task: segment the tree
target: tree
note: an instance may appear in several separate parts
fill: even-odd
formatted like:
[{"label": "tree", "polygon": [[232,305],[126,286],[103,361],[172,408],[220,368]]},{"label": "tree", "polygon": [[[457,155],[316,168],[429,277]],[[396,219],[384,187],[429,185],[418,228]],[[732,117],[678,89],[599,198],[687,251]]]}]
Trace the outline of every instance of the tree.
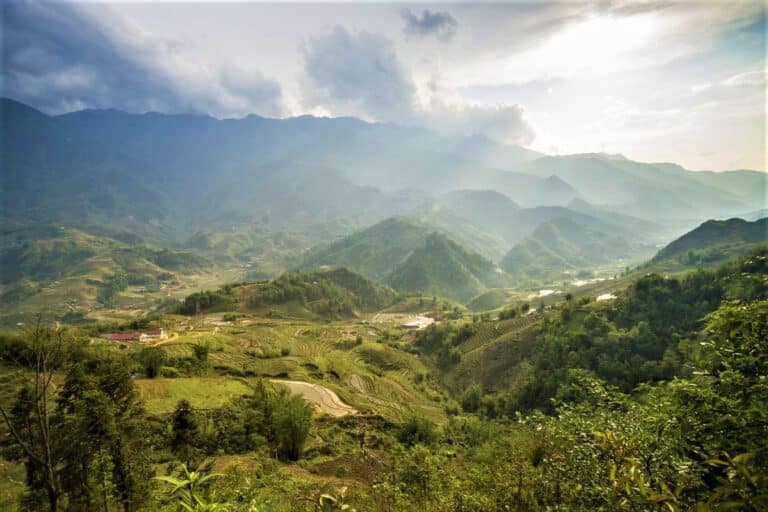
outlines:
[{"label": "tree", "polygon": [[50,401],[57,391],[53,379],[55,372],[61,368],[66,360],[66,348],[65,333],[60,329],[53,329],[42,324],[43,320],[39,319],[27,336],[28,342],[25,364],[33,373],[31,383],[25,384],[19,393],[15,404],[10,412],[0,406],[0,411],[12,438],[21,450],[27,470],[27,485],[32,491],[44,490],[47,496],[48,505],[51,512],[57,512],[62,493],[61,482],[62,473],[61,458],[64,439],[56,433],[58,426],[53,421]]},{"label": "tree", "polygon": [[413,415],[406,420],[404,424],[400,427],[398,434],[398,440],[405,445],[410,446],[421,444],[430,446],[436,443],[438,438],[438,434],[435,424],[427,419]]},{"label": "tree", "polygon": [[273,426],[280,453],[290,460],[297,460],[301,454],[312,424],[312,408],[299,396],[291,396],[277,403],[273,418]]},{"label": "tree", "polygon": [[125,512],[137,510],[148,498],[148,480],[152,473],[147,454],[146,416],[134,387],[130,368],[124,356],[96,354],[70,366],[63,386],[57,398],[56,418],[62,429],[61,435],[66,439],[62,457],[63,471],[62,486],[69,499],[70,508],[76,503],[88,509],[95,503],[95,490],[99,489],[102,503],[106,509],[111,497],[122,503]]},{"label": "tree", "polygon": [[160,347],[148,347],[139,352],[139,359],[145,370],[145,372],[148,378],[155,378],[160,375],[160,371],[166,360],[166,355],[164,350]]},{"label": "tree", "polygon": [[179,401],[173,414],[172,421],[171,450],[184,463],[186,467],[192,467],[192,460],[199,454],[199,450],[195,447],[200,444],[198,424],[194,411],[190,403],[186,400]]}]

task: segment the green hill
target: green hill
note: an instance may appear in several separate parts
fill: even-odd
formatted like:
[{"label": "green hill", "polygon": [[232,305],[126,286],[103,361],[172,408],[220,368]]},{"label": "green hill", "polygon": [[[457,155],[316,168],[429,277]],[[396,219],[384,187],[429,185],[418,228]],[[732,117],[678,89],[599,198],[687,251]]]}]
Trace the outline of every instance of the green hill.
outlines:
[{"label": "green hill", "polygon": [[674,265],[692,266],[717,264],[749,251],[754,245],[768,242],[768,218],[764,218],[751,222],[738,218],[734,218],[726,220],[710,220],[675,240],[659,251],[651,261],[651,265]]},{"label": "green hill", "polygon": [[397,216],[386,220],[334,242],[329,245],[311,250],[296,267],[300,269],[310,269],[324,266],[345,267],[373,279],[382,281],[400,264],[404,261],[411,252],[422,244],[429,231],[427,227],[405,217]]},{"label": "green hill", "polygon": [[473,254],[441,234],[433,233],[427,237],[423,246],[415,249],[403,263],[396,268],[388,280],[389,284],[398,291],[426,293],[443,296],[461,301],[466,301],[492,287],[497,287],[509,284],[506,276],[496,265],[477,254]]},{"label": "green hill", "polygon": [[502,260],[501,267],[509,274],[534,278],[550,278],[561,275],[565,272],[589,268],[639,255],[647,248],[631,240],[598,221],[587,223],[564,217],[555,219],[539,225],[532,233],[514,246]]},{"label": "green hill", "polygon": [[324,318],[341,318],[352,317],[361,311],[376,311],[392,305],[398,296],[391,288],[374,282],[344,268],[326,271],[286,273],[271,281],[225,286],[217,290],[194,293],[186,297],[179,308],[180,313],[188,315],[221,311],[262,311],[272,315],[276,314],[294,316],[320,316]]}]

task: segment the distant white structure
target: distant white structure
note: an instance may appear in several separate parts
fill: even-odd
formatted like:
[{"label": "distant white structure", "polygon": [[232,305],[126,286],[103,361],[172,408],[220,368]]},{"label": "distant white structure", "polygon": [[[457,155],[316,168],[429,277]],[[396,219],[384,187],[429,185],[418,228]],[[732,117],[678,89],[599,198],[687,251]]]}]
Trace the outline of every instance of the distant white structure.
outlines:
[{"label": "distant white structure", "polygon": [[617,298],[617,296],[611,293],[606,293],[600,295],[596,297],[596,301],[598,302],[603,301],[613,300]]},{"label": "distant white structure", "polygon": [[556,290],[546,289],[542,289],[535,293],[528,296],[528,299],[542,298],[556,293],[558,292]]},{"label": "distant white structure", "polygon": [[434,319],[429,317],[423,316],[419,316],[409,317],[406,321],[401,324],[402,327],[408,328],[419,329],[423,329],[434,322]]}]

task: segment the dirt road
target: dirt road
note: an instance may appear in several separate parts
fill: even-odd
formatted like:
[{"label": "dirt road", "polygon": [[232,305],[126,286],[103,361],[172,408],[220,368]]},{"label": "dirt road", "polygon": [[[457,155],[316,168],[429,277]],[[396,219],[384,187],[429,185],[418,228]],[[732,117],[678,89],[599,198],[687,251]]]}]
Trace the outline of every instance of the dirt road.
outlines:
[{"label": "dirt road", "polygon": [[334,391],[317,384],[310,383],[299,381],[272,379],[271,382],[288,387],[291,393],[302,395],[308,401],[318,406],[323,412],[336,417],[341,417],[349,415],[356,414],[358,411],[349,405],[343,402]]}]

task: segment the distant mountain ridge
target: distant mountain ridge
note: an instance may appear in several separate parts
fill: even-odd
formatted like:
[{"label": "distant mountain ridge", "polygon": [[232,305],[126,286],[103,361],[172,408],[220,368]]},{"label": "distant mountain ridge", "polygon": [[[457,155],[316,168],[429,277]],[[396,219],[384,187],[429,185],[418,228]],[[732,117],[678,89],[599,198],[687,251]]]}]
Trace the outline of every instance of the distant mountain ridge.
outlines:
[{"label": "distant mountain ridge", "polygon": [[529,235],[513,246],[499,265],[509,274],[522,277],[549,278],[560,276],[567,271],[573,272],[606,263],[624,260],[631,257],[638,258],[638,254],[650,253],[650,248],[634,241],[615,227],[593,218],[558,217],[541,224]]},{"label": "distant mountain ridge", "polygon": [[[0,119],[4,135],[0,143],[0,222],[5,226],[27,225],[56,226],[88,233],[92,242],[115,233],[161,250],[185,250],[203,257],[213,266],[232,265],[229,271],[260,278],[273,276],[304,263],[346,265],[372,278],[385,281],[436,231],[470,254],[476,254],[494,264],[545,223],[561,218],[615,238],[615,247],[634,250],[620,239],[660,244],[708,218],[729,217],[765,208],[766,174],[752,171],[717,173],[688,171],[674,164],[645,164],[606,154],[547,156],[521,147],[498,144],[482,136],[443,136],[425,129],[344,118],[297,117],[278,120],[256,116],[221,120],[199,115],[132,114],[115,110],[86,110],[52,117],[11,99],[0,99]],[[571,243],[544,252],[552,264],[574,266],[574,258],[589,262]],[[431,246],[450,256],[431,259],[449,264],[462,260],[457,249],[446,243]],[[11,258],[7,275],[23,276],[21,258]],[[474,284],[457,288],[488,288],[492,280],[475,276]],[[22,231],[31,245],[41,239],[39,230]],[[18,279],[0,286],[0,294],[18,285]],[[617,252],[606,249],[604,255],[618,256]]]},{"label": "distant mountain ridge", "polygon": [[[0,145],[3,215],[57,221],[63,218],[76,218],[99,224],[115,222],[131,229],[145,229],[148,222],[166,231],[193,230],[226,214],[227,199],[236,199],[238,213],[252,220],[261,219],[290,202],[317,191],[310,181],[327,182],[326,191],[347,190],[341,197],[318,195],[305,215],[314,219],[353,215],[368,224],[415,206],[397,201],[403,189],[420,190],[428,196],[463,189],[498,191],[524,207],[565,206],[575,199],[622,209],[626,214],[643,217],[662,215],[703,219],[724,211],[741,212],[762,208],[754,191],[765,181],[762,173],[743,171],[728,173],[694,173],[670,164],[644,164],[609,155],[548,156],[517,147],[500,145],[482,137],[443,137],[424,129],[366,122],[352,118],[316,118],[308,116],[275,120],[256,116],[221,120],[199,115],[131,114],[115,110],[88,110],[51,117],[10,99],[1,99],[0,112],[6,135]],[[378,205],[370,216],[359,203],[368,204],[370,194]],[[307,184],[299,196],[286,193],[303,184]],[[256,194],[250,202],[243,190]],[[286,223],[303,221],[301,216]]]}]

